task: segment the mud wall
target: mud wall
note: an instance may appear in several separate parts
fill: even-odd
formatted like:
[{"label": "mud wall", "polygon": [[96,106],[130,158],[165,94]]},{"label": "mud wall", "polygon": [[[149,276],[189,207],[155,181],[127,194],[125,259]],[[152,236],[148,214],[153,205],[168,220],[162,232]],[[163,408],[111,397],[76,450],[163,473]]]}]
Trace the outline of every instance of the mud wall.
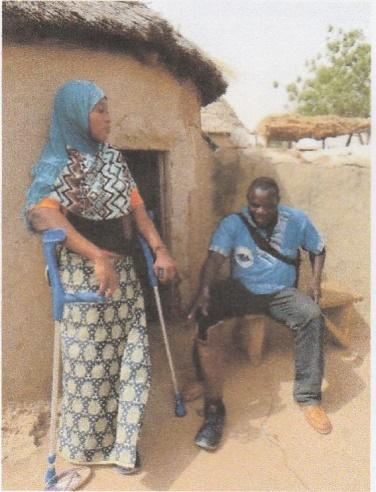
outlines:
[{"label": "mud wall", "polygon": [[370,175],[369,162],[330,160],[325,162],[307,163],[292,152],[263,149],[239,149],[223,148],[214,153],[201,136],[200,105],[195,87],[175,79],[160,65],[144,65],[127,56],[48,43],[29,46],[5,44],[3,54],[3,388],[4,402],[45,398],[49,396],[52,346],[52,321],[49,291],[43,276],[44,267],[38,238],[27,233],[21,217],[21,211],[33,164],[38,158],[47,134],[53,96],[60,83],[73,78],[93,79],[103,88],[109,97],[113,126],[110,142],[121,148],[164,151],[165,155],[165,192],[168,232],[167,240],[177,261],[182,281],[180,285],[183,306],[187,306],[196,288],[199,272],[211,234],[218,219],[223,215],[242,206],[248,184],[254,177],[266,174],[275,177],[280,182],[283,202],[306,210],[322,231],[327,241],[328,251],[325,275],[340,282],[364,295],[366,300],[356,307],[369,319],[369,191]]},{"label": "mud wall", "polygon": [[165,195],[169,236],[167,239],[177,260],[182,280],[180,288],[184,300],[189,298],[198,267],[191,253],[191,243],[195,244],[192,251],[200,250],[197,238],[205,236],[211,203],[209,198],[198,186],[210,171],[212,156],[201,136],[200,121],[200,104],[196,89],[192,84],[174,79],[164,67],[156,64],[145,65],[128,56],[45,42],[45,44],[25,45],[4,44],[3,57],[3,388],[4,402],[42,398],[49,396],[52,343],[52,322],[49,291],[44,278],[44,270],[39,239],[26,232],[21,216],[21,210],[29,183],[31,167],[38,158],[47,135],[53,97],[57,88],[66,80],[77,78],[94,80],[108,94],[112,121],[111,143],[121,148],[165,151],[166,155],[165,176]]}]

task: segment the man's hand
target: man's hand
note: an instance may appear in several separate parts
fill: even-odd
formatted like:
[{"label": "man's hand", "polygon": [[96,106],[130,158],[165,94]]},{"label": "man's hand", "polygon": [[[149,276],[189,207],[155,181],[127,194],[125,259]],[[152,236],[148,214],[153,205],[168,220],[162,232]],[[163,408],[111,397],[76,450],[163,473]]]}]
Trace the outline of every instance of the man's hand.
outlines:
[{"label": "man's hand", "polygon": [[319,302],[321,295],[321,276],[325,260],[326,253],[324,248],[320,254],[314,254],[309,251],[309,256],[312,269],[312,277],[308,285],[307,292],[309,296],[313,299],[315,303],[319,304]]},{"label": "man's hand", "polygon": [[100,256],[94,259],[94,271],[100,285],[99,286],[98,293],[107,297],[111,296],[115,290],[119,287],[119,276],[116,271],[114,267],[114,259],[118,256],[107,251],[103,251]]},{"label": "man's hand", "polygon": [[188,315],[188,320],[194,320],[199,310],[204,316],[208,316],[208,312],[210,299],[210,287],[215,279],[222,266],[226,259],[226,257],[219,253],[210,250],[201,271],[200,280],[200,287]]},{"label": "man's hand", "polygon": [[189,312],[188,317],[189,320],[194,320],[199,310],[204,316],[208,316],[208,311],[210,296],[209,287],[204,287],[206,288],[201,289],[197,295],[195,300]]},{"label": "man's hand", "polygon": [[153,267],[154,272],[158,279],[161,283],[165,283],[169,282],[174,279],[177,275],[177,270],[175,262],[170,255],[167,249],[163,247],[157,251],[156,258]]},{"label": "man's hand", "polygon": [[308,295],[313,299],[316,304],[319,304],[319,302],[321,295],[321,288],[320,281],[312,278],[308,286],[307,291]]}]

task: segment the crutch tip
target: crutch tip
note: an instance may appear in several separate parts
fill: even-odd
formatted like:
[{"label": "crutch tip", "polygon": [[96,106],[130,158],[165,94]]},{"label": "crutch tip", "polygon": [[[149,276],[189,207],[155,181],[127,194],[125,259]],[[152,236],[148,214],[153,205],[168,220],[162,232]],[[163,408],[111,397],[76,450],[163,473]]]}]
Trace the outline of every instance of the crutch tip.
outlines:
[{"label": "crutch tip", "polygon": [[182,395],[179,393],[177,393],[175,397],[176,404],[175,409],[175,413],[177,417],[184,417],[186,414],[185,406],[184,404]]},{"label": "crutch tip", "polygon": [[56,484],[57,480],[57,476],[56,471],[54,465],[47,470],[47,471],[45,475],[45,490],[50,490],[50,488]]}]

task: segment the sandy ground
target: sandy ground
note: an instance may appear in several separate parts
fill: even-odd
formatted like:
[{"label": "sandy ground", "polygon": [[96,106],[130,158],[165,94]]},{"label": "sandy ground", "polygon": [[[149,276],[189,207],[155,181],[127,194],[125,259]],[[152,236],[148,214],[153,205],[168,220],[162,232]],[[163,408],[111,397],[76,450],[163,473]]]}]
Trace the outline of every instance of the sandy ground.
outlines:
[{"label": "sandy ground", "polygon": [[[187,415],[183,418],[175,417],[168,367],[158,325],[151,327],[152,356],[154,365],[153,383],[140,443],[143,466],[141,474],[127,477],[119,476],[110,466],[93,466],[91,477],[81,490],[109,491],[163,490],[324,491],[357,491],[369,491],[369,329],[359,315],[354,322],[352,352],[346,351],[330,343],[326,343],[326,372],[324,384],[323,403],[333,423],[334,431],[325,436],[316,433],[307,425],[300,410],[292,399],[293,356],[293,340],[286,328],[276,327],[270,330],[266,352],[261,366],[253,367],[242,353],[229,347],[227,354],[227,378],[225,395],[228,417],[222,446],[214,453],[208,453],[195,447],[192,440],[201,422],[201,399],[187,405]],[[46,401],[3,410],[2,490],[42,490],[48,444],[47,432],[49,416]],[[168,328],[180,379],[187,382],[192,376],[190,361],[190,343],[193,333],[190,326],[168,324]],[[59,458],[57,468],[61,471],[72,466]]]}]

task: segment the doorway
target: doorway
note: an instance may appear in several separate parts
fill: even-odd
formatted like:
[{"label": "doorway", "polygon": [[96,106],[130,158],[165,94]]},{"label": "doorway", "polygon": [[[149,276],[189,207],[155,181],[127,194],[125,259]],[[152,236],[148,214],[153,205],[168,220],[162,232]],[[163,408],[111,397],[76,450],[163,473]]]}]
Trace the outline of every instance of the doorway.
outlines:
[{"label": "doorway", "polygon": [[139,189],[140,193],[144,200],[146,209],[154,211],[156,217],[155,221],[158,231],[162,234],[166,231],[165,216],[165,210],[163,210],[162,197],[162,192],[165,188],[165,184],[161,182],[165,174],[163,167],[165,164],[165,153],[156,151],[131,150],[122,151],[132,175],[136,182]]},{"label": "doorway", "polygon": [[[167,172],[166,168],[167,156],[166,152],[143,150],[123,150],[122,153],[126,160],[131,173],[136,182],[141,195],[144,201],[147,210],[152,210],[155,214],[154,222],[158,231],[166,244],[169,246],[168,200],[167,183],[166,176]],[[158,319],[158,314],[155,302],[153,290],[149,284],[145,259],[140,246],[136,239],[134,242],[134,260],[136,269],[144,292],[146,314],[148,321],[154,321]],[[175,289],[168,285],[167,286],[159,284],[159,289],[164,313],[168,318],[171,313],[170,307],[176,303],[173,301]]]}]

